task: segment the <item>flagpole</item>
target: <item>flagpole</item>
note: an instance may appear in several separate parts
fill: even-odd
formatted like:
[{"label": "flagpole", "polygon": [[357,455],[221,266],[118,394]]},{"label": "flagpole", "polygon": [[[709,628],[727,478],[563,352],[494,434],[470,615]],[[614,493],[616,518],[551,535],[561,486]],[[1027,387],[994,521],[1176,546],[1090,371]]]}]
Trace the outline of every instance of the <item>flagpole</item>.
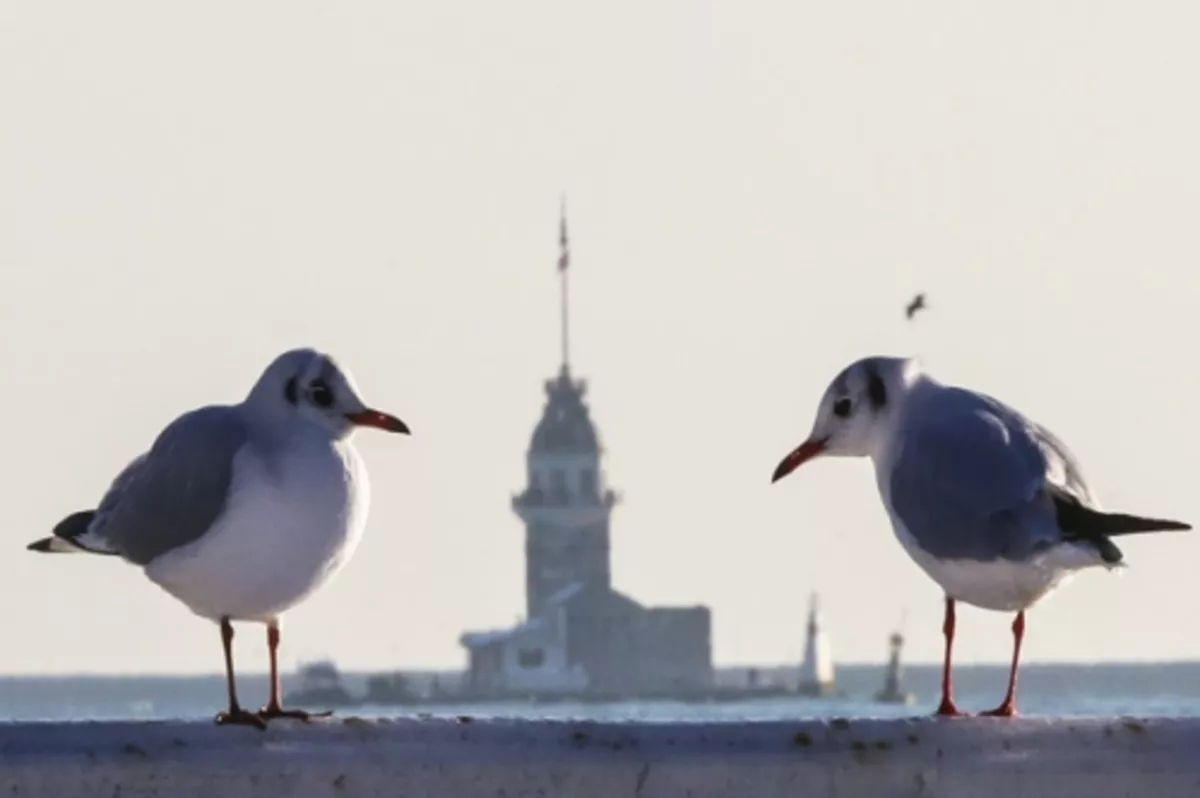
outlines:
[{"label": "flagpole", "polygon": [[568,290],[569,256],[569,248],[566,217],[565,196],[560,200],[560,256],[558,266],[560,277],[561,303],[561,325],[562,369],[565,374],[569,368],[569,313]]},{"label": "flagpole", "polygon": [[561,269],[561,315],[562,337],[562,363],[564,372],[568,369],[569,359],[568,290],[568,269]]}]

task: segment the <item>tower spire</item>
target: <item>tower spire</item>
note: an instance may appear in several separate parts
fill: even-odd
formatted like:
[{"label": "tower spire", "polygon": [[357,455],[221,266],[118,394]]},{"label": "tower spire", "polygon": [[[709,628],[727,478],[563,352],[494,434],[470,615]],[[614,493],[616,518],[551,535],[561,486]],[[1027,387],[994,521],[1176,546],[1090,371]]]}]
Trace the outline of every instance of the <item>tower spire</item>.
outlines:
[{"label": "tower spire", "polygon": [[562,370],[564,374],[568,371],[569,359],[569,325],[568,302],[568,282],[569,248],[566,213],[565,195],[560,199],[560,254],[558,262],[558,272],[560,277],[561,299],[561,335],[562,357]]}]

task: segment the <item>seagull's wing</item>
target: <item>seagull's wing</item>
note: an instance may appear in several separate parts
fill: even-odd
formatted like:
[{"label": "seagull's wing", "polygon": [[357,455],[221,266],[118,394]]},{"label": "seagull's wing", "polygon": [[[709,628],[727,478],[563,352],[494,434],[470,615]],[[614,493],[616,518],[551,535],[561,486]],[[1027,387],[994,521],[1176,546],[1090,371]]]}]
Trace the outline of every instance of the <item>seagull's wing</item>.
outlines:
[{"label": "seagull's wing", "polygon": [[1097,496],[1087,481],[1077,459],[1061,440],[1047,429],[1027,419],[1022,418],[1031,436],[1036,442],[1046,460],[1047,482],[1088,508],[1099,510],[1100,506]]},{"label": "seagull's wing", "polygon": [[84,536],[94,549],[106,549],[142,566],[162,554],[198,539],[223,512],[232,479],[234,455],[248,442],[246,428],[236,408],[213,406],[183,415],[164,430],[147,453],[136,459],[116,478],[91,519]]},{"label": "seagull's wing", "polygon": [[1027,558],[1062,541],[1048,479],[1048,461],[1045,446],[1034,434],[1034,427],[1017,412],[985,396],[958,388],[940,388],[906,413],[902,445],[889,479],[889,498],[893,512],[922,547],[935,557],[983,560]]}]

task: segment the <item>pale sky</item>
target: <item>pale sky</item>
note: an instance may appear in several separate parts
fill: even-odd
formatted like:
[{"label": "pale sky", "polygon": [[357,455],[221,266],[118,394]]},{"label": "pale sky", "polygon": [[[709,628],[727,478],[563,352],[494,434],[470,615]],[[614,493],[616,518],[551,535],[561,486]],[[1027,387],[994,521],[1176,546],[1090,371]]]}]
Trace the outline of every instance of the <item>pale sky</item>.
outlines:
[{"label": "pale sky", "polygon": [[[1049,425],[1078,453],[1103,500],[1119,510],[1200,521],[1194,478],[1198,264],[1200,8],[1189,2],[828,3],[762,2],[426,2],[98,3],[0,0],[0,362],[6,374],[2,610],[4,672],[219,672],[219,634],[129,566],[108,558],[34,556],[22,548],[69,512],[96,504],[113,475],[177,414],[200,404],[238,401],[277,352],[305,344],[330,350],[353,374],[368,401],[410,423],[414,436],[358,435],[374,488],[369,527],[356,557],[331,585],[284,620],[284,663],[331,655],[345,668],[460,666],[459,632],[511,624],[524,607],[523,531],[508,504],[523,482],[525,449],[558,361],[557,210],[567,194],[572,238],[573,354],[608,452],[607,478],[625,497],[612,522],[615,585],[644,603],[711,605],[717,663],[779,663],[799,658],[808,592],[820,590],[838,661],[878,661],[905,610],[911,662],[940,658],[941,595],[893,540],[867,461],[818,462],[772,487],[775,463],[807,434],[820,392],[843,365],[867,353],[919,354],[937,377],[988,391]],[[1127,572],[1082,574],[1029,615],[1028,660],[1200,658],[1195,622],[1200,533],[1126,538]],[[1010,617],[970,609],[960,614],[959,661],[1007,661]],[[265,670],[261,628],[241,628],[238,666]],[[901,309],[915,291],[928,291],[930,310],[910,326]]]}]

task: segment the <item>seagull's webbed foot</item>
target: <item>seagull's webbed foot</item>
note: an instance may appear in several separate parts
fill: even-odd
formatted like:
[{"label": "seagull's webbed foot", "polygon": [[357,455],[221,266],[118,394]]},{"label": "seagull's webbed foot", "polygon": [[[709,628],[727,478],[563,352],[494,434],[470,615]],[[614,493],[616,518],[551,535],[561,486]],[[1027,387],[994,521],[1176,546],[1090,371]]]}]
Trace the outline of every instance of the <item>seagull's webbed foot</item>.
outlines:
[{"label": "seagull's webbed foot", "polygon": [[1010,701],[1007,701],[995,709],[979,713],[982,717],[1014,717],[1018,715],[1014,702]]},{"label": "seagull's webbed foot", "polygon": [[333,713],[329,711],[317,713],[311,713],[303,710],[285,709],[277,704],[267,704],[258,711],[256,715],[265,725],[266,721],[279,718],[288,718],[307,722],[315,718],[330,717]]},{"label": "seagull's webbed foot", "polygon": [[267,727],[266,720],[257,713],[251,712],[234,705],[229,710],[220,712],[215,716],[216,725],[240,725],[251,726],[264,731]]},{"label": "seagull's webbed foot", "polygon": [[953,700],[948,698],[944,697],[934,714],[937,717],[960,717],[966,715],[959,710]]}]

